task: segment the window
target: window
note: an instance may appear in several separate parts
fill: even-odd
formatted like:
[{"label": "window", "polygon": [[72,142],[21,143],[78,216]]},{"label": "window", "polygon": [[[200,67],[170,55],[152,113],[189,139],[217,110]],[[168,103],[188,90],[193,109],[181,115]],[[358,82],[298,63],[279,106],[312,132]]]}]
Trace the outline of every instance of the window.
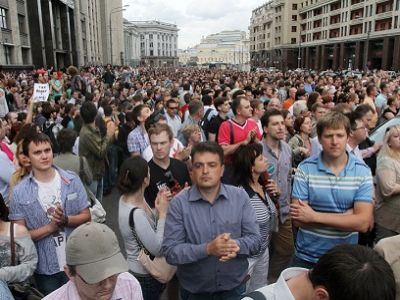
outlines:
[{"label": "window", "polygon": [[25,16],[18,14],[18,20],[20,33],[26,33]]},{"label": "window", "polygon": [[13,49],[9,46],[5,46],[4,44],[4,53],[6,64],[12,64],[11,54],[12,50]]},{"label": "window", "polygon": [[149,39],[153,40],[151,39],[153,39],[153,34],[149,34]]},{"label": "window", "polygon": [[297,21],[297,15],[292,15],[292,21]]},{"label": "window", "polygon": [[154,54],[153,50],[150,50],[150,56],[153,56]]},{"label": "window", "polygon": [[297,10],[297,4],[292,4],[292,10]]},{"label": "window", "polygon": [[6,10],[4,8],[0,8],[0,27],[3,28],[7,29],[8,27],[7,28],[7,23]]},{"label": "window", "polygon": [[291,38],[291,44],[296,44],[296,38]]},{"label": "window", "polygon": [[292,26],[291,30],[292,32],[296,32],[297,30],[297,26]]}]

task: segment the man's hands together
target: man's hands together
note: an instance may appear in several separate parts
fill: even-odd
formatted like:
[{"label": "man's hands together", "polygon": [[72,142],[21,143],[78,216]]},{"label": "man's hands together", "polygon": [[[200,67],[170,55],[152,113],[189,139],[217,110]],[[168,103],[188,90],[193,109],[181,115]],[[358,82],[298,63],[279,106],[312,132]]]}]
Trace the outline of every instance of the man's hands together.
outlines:
[{"label": "man's hands together", "polygon": [[236,257],[238,252],[240,251],[240,248],[238,244],[235,240],[230,238],[230,233],[224,233],[219,235],[213,240],[207,244],[207,254],[219,257],[221,262],[225,262]]}]

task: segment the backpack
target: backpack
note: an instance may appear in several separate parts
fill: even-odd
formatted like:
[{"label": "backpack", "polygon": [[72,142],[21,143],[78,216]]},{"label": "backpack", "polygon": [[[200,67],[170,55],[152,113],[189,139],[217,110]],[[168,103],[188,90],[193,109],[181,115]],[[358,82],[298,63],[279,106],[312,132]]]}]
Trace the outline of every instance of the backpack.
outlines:
[{"label": "backpack", "polygon": [[54,154],[58,154],[60,150],[58,140],[57,142],[57,137],[60,130],[60,129],[55,122],[51,122],[47,121],[43,124],[42,128],[42,132],[45,134],[49,137],[52,144],[53,155]]},{"label": "backpack", "polygon": [[213,109],[212,108],[208,108],[201,122],[201,127],[203,130],[207,140],[208,140],[208,136],[210,127],[211,121],[215,116],[214,116],[209,120],[208,118]]},{"label": "backpack", "polygon": [[75,86],[75,90],[80,91],[82,95],[85,95],[87,90],[86,82],[85,81],[80,75],[76,75],[78,76],[75,76],[74,81]]}]

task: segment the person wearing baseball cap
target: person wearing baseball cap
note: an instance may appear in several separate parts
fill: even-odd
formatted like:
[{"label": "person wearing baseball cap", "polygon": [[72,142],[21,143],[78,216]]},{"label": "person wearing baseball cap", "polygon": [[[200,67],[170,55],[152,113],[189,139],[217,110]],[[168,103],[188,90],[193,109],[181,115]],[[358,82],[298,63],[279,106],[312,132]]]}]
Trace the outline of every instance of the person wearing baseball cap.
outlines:
[{"label": "person wearing baseball cap", "polygon": [[43,299],[72,300],[114,300],[118,299],[123,300],[143,300],[142,292],[140,285],[134,276],[127,272],[128,266],[126,261],[121,253],[117,238],[114,232],[107,226],[103,224],[91,222],[87,222],[74,230],[68,238],[66,246],[66,265],[64,269],[69,279],[67,283]]}]

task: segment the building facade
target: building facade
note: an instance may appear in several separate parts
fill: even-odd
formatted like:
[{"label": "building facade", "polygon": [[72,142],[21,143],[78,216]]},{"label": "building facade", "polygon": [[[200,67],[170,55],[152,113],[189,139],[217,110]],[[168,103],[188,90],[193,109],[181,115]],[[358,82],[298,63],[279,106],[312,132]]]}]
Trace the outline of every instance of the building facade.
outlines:
[{"label": "building facade", "polygon": [[207,65],[211,63],[218,63],[225,64],[231,67],[235,67],[239,69],[247,69],[246,65],[249,65],[250,58],[249,45],[249,39],[245,31],[233,30],[231,31],[224,31],[214,34],[202,38],[200,43],[194,47],[186,50],[180,51],[179,58],[181,64],[188,65],[193,64],[195,61],[197,65]]},{"label": "building facade", "polygon": [[173,24],[157,21],[134,21],[130,23],[136,27],[140,37],[140,62],[142,65],[161,66],[178,66],[178,61],[177,51],[178,49],[178,32],[179,30],[175,24]]},{"label": "building facade", "polygon": [[298,62],[298,43],[300,38],[299,31],[300,33],[298,13],[300,6],[300,0],[271,0],[253,10],[251,16],[249,29],[250,33],[250,57],[252,66],[257,67],[275,67],[281,69],[293,69],[297,68]]},{"label": "building facade", "polygon": [[344,69],[349,68],[363,70],[371,69],[400,70],[400,0],[276,0],[272,0],[253,10],[250,22],[250,42],[251,62],[253,66],[271,66],[283,69],[303,68],[320,70],[329,69]]},{"label": "building facade", "polygon": [[124,65],[124,39],[123,16],[123,11],[125,6],[122,5],[122,0],[99,0],[100,4],[100,15],[101,29],[103,56],[103,63],[110,63],[114,65]]},{"label": "building facade", "polygon": [[125,64],[127,65],[134,66],[138,66],[140,63],[140,34],[137,27],[133,24],[126,20],[124,20],[124,45],[125,49],[124,53],[125,57]]},{"label": "building facade", "polygon": [[301,25],[301,41],[299,46],[301,55],[301,67],[317,69],[341,69],[350,68],[364,70],[370,69],[400,70],[400,0],[375,0],[371,1],[357,0],[307,0],[300,3],[299,14]]},{"label": "building facade", "polygon": [[27,8],[27,0],[0,0],[0,39],[1,43],[0,58],[0,64],[2,68],[8,65],[18,66],[26,66],[31,65],[32,61],[31,52],[30,29],[28,25]]}]

